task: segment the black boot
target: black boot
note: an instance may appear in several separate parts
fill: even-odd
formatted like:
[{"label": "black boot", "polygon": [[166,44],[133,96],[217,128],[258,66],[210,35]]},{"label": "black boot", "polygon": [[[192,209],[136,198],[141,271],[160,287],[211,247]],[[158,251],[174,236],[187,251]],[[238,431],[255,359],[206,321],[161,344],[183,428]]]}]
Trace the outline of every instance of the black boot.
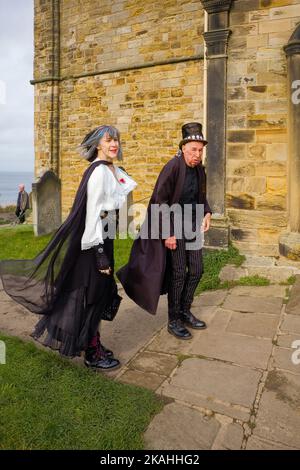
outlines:
[{"label": "black boot", "polygon": [[192,337],[191,333],[185,328],[181,320],[182,319],[177,319],[169,321],[168,326],[168,332],[176,337],[176,338],[186,340],[191,339]]},{"label": "black boot", "polygon": [[120,365],[120,361],[112,357],[108,357],[100,354],[98,353],[97,348],[93,348],[89,347],[85,352],[85,357],[84,364],[88,367],[96,369],[105,370],[110,370],[118,368]]},{"label": "black boot", "polygon": [[187,326],[193,329],[206,329],[207,327],[206,323],[205,322],[200,320],[193,315],[190,311],[189,309],[184,309],[186,310],[181,311],[181,318],[183,323]]},{"label": "black boot", "polygon": [[108,349],[101,343],[100,338],[100,334],[101,333],[97,332],[97,352],[102,356],[109,357],[113,357],[113,351],[112,351]]}]

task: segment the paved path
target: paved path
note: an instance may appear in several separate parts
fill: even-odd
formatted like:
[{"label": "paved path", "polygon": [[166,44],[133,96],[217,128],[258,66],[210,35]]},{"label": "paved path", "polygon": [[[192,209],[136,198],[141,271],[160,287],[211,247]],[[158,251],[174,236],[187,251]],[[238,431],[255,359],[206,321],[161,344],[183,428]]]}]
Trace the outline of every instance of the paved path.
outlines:
[{"label": "paved path", "polygon": [[[297,276],[296,284],[292,287],[273,285],[265,287],[242,287],[203,293],[194,301],[193,312],[208,323],[208,330],[194,331],[191,341],[180,341],[166,332],[166,298],[162,297],[157,316],[153,317],[144,312],[124,296],[121,310],[114,322],[104,324],[102,335],[105,345],[113,349],[123,365],[119,371],[111,372],[110,376],[123,382],[135,384],[149,388],[166,398],[166,404],[161,413],[155,416],[145,434],[146,447],[150,449],[300,449],[300,366],[292,363],[292,354],[300,360],[300,276]],[[27,339],[36,321],[36,316],[27,312],[13,302],[0,289],[0,330]],[[294,340],[299,340],[299,353],[291,347]]]}]

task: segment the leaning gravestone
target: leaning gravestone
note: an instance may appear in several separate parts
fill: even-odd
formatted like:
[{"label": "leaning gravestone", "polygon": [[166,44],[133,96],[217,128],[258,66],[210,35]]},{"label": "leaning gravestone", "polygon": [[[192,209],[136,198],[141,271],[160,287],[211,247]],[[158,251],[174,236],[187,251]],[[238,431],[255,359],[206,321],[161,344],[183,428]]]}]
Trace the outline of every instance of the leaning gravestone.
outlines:
[{"label": "leaning gravestone", "polygon": [[50,233],[56,230],[61,224],[61,184],[59,178],[51,171],[46,171],[39,180],[38,182],[32,184],[32,195],[33,217],[34,232],[36,236]]}]

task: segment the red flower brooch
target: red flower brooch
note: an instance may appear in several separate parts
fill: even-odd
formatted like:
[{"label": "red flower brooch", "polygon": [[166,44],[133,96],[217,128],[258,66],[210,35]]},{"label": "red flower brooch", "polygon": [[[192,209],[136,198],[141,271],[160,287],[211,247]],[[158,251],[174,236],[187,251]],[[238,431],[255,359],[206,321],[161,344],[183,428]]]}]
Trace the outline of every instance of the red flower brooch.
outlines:
[{"label": "red flower brooch", "polygon": [[121,183],[125,183],[125,182],[124,178],[120,178],[122,179],[119,179],[120,184]]}]

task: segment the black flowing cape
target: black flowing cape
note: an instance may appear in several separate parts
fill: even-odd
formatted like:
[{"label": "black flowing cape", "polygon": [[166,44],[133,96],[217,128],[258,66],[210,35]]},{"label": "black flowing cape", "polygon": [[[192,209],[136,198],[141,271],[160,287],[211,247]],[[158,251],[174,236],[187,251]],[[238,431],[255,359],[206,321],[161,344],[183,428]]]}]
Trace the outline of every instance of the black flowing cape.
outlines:
[{"label": "black flowing cape", "polygon": [[72,270],[81,250],[81,240],[85,227],[87,192],[87,184],[90,176],[95,168],[101,164],[108,164],[103,159],[91,164],[86,170],[85,170],[69,215],[65,221],[56,232],[48,244],[34,259],[16,260],[5,260],[0,262],[0,274],[5,292],[14,300],[32,312],[38,314],[51,315],[55,302],[59,297],[63,289],[65,281]]}]

